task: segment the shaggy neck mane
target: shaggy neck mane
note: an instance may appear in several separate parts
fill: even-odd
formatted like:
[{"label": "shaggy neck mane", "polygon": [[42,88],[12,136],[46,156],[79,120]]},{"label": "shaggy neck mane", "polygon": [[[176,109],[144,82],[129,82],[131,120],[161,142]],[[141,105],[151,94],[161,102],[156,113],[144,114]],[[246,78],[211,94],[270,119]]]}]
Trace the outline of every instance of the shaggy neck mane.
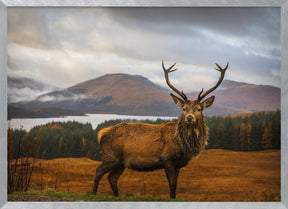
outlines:
[{"label": "shaggy neck mane", "polygon": [[205,145],[207,144],[208,136],[208,128],[205,123],[203,119],[196,122],[195,124],[191,125],[186,123],[183,115],[181,115],[179,120],[178,122],[177,131],[177,135],[182,143],[183,147],[183,150],[185,154],[189,154],[189,153],[193,156],[194,156],[198,155],[201,150],[205,149]]}]

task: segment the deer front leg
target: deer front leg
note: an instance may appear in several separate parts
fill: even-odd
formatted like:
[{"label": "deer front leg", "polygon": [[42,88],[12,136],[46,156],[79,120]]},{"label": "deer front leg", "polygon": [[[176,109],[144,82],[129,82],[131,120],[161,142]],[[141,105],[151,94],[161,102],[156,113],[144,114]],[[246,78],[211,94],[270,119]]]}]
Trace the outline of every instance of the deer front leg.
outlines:
[{"label": "deer front leg", "polygon": [[170,189],[170,197],[171,199],[175,199],[176,198],[176,194],[177,182],[179,171],[180,169],[175,167],[173,164],[169,163],[168,162],[165,166],[165,171],[169,185]]}]

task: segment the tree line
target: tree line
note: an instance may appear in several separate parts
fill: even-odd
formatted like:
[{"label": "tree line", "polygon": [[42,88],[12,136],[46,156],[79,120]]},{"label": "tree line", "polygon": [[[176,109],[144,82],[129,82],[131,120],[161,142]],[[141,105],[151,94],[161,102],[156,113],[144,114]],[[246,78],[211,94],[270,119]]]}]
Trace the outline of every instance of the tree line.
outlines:
[{"label": "tree line", "polygon": [[[54,122],[32,128],[29,132],[21,129],[8,129],[8,139],[12,139],[8,144],[8,149],[11,150],[11,157],[16,158],[19,153],[19,148],[21,147],[22,156],[29,156],[38,158],[47,159],[74,157],[87,157],[94,160],[101,160],[101,150],[97,138],[97,132],[103,128],[123,122],[135,123],[140,121],[132,119],[124,120],[119,119],[106,121],[98,125],[95,130],[90,123],[83,124],[75,121],[63,122]],[[280,131],[280,111],[265,113],[256,113],[249,115],[245,115],[222,117],[206,117],[205,121],[210,130],[209,144],[206,149],[226,149],[238,151],[251,151],[269,149],[280,149],[281,142]],[[140,122],[154,124],[160,124],[168,121],[159,119],[154,121],[150,120],[145,120]],[[33,152],[30,150],[37,150],[37,152]]]},{"label": "tree line", "polygon": [[281,114],[279,110],[275,112],[263,112],[255,113],[248,115],[241,115],[234,117],[230,116],[226,117],[206,117],[206,123],[209,128],[210,132],[209,139],[209,144],[207,149],[213,149],[217,148],[233,150],[238,151],[253,151],[269,149],[281,149]]}]

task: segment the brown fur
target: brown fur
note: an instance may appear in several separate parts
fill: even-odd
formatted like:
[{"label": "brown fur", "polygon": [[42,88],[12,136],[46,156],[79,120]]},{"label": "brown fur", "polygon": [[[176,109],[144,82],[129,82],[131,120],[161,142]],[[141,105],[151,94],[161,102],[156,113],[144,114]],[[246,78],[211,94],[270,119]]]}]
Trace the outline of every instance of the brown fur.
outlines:
[{"label": "brown fur", "polygon": [[[117,181],[125,168],[141,171],[152,171],[158,169],[165,169],[170,188],[170,197],[175,199],[176,193],[177,179],[180,168],[186,166],[191,159],[196,156],[204,149],[208,141],[208,128],[204,122],[202,111],[205,107],[206,103],[193,102],[188,101],[181,103],[181,101],[175,101],[177,105],[186,109],[182,114],[177,121],[155,125],[140,123],[122,123],[100,130],[98,134],[98,141],[100,144],[103,156],[103,163],[97,169],[94,185],[93,193],[96,194],[99,182],[102,177],[105,173],[110,172],[108,178],[113,191],[116,196],[118,195]],[[195,120],[193,123],[187,122],[187,118],[191,114]]]},{"label": "brown fur", "polygon": [[108,128],[104,128],[99,131],[97,135],[99,145],[101,141],[101,137],[102,139],[103,135],[108,134],[106,133],[110,131],[109,130],[113,127],[106,127]]}]

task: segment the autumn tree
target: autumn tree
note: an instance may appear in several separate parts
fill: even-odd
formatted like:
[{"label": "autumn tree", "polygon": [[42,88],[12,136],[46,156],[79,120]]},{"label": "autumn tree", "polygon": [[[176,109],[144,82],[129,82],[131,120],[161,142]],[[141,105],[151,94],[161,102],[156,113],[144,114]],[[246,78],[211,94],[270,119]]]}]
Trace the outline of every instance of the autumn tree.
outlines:
[{"label": "autumn tree", "polygon": [[246,127],[244,123],[241,123],[239,133],[239,134],[240,150],[243,151],[245,150],[246,136]]},{"label": "autumn tree", "polygon": [[273,148],[272,147],[272,124],[270,121],[264,130],[261,143],[262,144],[262,148],[265,149]]},{"label": "autumn tree", "polygon": [[247,147],[246,145],[246,150],[250,151],[251,150],[252,140],[252,125],[250,124],[249,123],[246,127],[246,143]]}]

